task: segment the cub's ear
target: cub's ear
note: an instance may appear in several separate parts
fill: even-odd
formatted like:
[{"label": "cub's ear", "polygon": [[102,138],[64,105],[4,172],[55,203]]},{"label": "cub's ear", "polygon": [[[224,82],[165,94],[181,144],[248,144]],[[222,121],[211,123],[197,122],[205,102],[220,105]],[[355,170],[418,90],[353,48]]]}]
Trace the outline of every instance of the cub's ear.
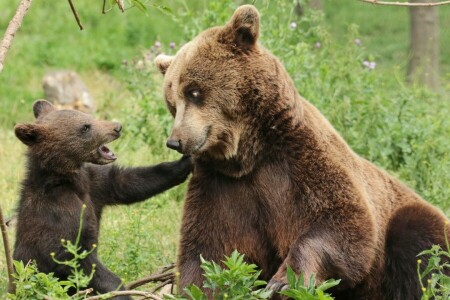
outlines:
[{"label": "cub's ear", "polygon": [[52,111],[56,110],[56,108],[49,102],[45,100],[38,100],[34,103],[33,108],[33,110],[35,118],[38,118],[43,116],[47,114]]},{"label": "cub's ear", "polygon": [[237,8],[230,20],[224,27],[224,33],[221,38],[222,42],[229,43],[233,43],[237,46],[245,50],[251,49],[256,43],[258,39],[259,35],[259,30],[260,16],[258,10],[252,5],[244,5]]},{"label": "cub's ear", "polygon": [[19,140],[20,140],[26,145],[30,146],[34,144],[38,143],[42,136],[42,132],[40,126],[35,124],[19,124],[15,126],[14,131],[15,129],[15,134]]},{"label": "cub's ear", "polygon": [[166,54],[160,54],[155,58],[154,62],[156,66],[163,75],[165,74],[170,65],[174,58],[174,56],[164,55]]}]

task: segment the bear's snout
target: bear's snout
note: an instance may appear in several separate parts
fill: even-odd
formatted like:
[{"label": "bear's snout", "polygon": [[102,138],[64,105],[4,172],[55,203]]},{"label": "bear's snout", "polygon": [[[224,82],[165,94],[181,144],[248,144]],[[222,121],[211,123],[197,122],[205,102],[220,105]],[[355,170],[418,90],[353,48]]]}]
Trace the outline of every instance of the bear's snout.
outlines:
[{"label": "bear's snout", "polygon": [[116,122],[114,122],[115,127],[114,128],[113,130],[120,136],[122,129],[122,125],[120,123]]},{"label": "bear's snout", "polygon": [[175,150],[181,153],[182,153],[182,147],[181,140],[177,139],[173,139],[169,138],[167,141],[166,146],[171,149]]}]

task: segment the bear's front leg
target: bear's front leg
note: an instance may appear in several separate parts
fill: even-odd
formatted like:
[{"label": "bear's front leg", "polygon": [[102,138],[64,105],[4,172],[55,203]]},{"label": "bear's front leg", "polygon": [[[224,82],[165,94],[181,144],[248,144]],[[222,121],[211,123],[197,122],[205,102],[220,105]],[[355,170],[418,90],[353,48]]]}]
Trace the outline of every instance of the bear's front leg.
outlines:
[{"label": "bear's front leg", "polygon": [[275,291],[280,291],[287,288],[287,278],[286,274],[288,266],[292,268],[296,274],[303,273],[305,282],[307,284],[311,275],[316,273],[316,283],[320,283],[328,279],[342,279],[337,289],[345,289],[353,287],[362,281],[369,273],[375,260],[376,234],[370,220],[369,216],[365,217],[358,214],[345,218],[341,218],[334,215],[325,216],[311,225],[310,229],[303,235],[299,237],[291,247],[281,266],[269,282],[267,287]]}]

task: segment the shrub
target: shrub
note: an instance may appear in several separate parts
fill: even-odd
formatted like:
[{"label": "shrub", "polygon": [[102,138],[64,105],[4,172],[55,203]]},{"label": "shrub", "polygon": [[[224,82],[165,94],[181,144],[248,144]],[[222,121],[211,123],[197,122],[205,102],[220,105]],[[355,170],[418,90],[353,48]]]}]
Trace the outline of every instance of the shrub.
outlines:
[{"label": "shrub", "polygon": [[[208,298],[202,290],[194,284],[183,289],[187,297],[166,295],[164,299],[187,300],[202,300],[211,299],[215,300],[230,299],[247,299],[251,300],[262,299],[269,299],[273,293],[272,291],[261,287],[266,285],[266,281],[258,280],[261,271],[258,271],[256,265],[244,262],[244,256],[235,250],[230,257],[226,257],[223,262],[224,268],[212,261],[204,260],[201,256],[201,267],[204,271],[205,280],[203,284],[203,288],[210,291],[212,297]],[[304,282],[304,276],[301,274],[297,277],[293,270],[289,267],[287,273],[289,287],[280,294],[288,296],[295,300],[330,300],[334,299],[330,295],[325,293],[326,290],[339,284],[339,280],[328,280],[316,286],[315,274],[310,277],[307,286]]]}]

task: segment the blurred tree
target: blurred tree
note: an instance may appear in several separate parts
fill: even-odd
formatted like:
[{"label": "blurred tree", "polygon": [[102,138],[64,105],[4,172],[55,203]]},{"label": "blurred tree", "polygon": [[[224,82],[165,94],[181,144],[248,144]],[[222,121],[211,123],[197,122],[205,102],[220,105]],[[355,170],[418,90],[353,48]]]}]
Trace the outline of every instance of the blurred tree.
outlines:
[{"label": "blurred tree", "polygon": [[[408,69],[408,80],[413,83],[417,83],[428,87],[436,91],[439,87],[439,59],[440,61],[439,41],[438,10],[437,6],[431,7],[425,7],[410,7],[410,57]],[[418,2],[427,3],[436,2],[433,0],[412,0],[411,2]]]},{"label": "blurred tree", "polygon": [[[322,0],[309,0],[306,6],[309,8],[317,10],[322,10],[323,6]],[[296,1],[295,6],[295,12],[300,18],[303,14],[304,10],[304,6],[301,1]]]}]

